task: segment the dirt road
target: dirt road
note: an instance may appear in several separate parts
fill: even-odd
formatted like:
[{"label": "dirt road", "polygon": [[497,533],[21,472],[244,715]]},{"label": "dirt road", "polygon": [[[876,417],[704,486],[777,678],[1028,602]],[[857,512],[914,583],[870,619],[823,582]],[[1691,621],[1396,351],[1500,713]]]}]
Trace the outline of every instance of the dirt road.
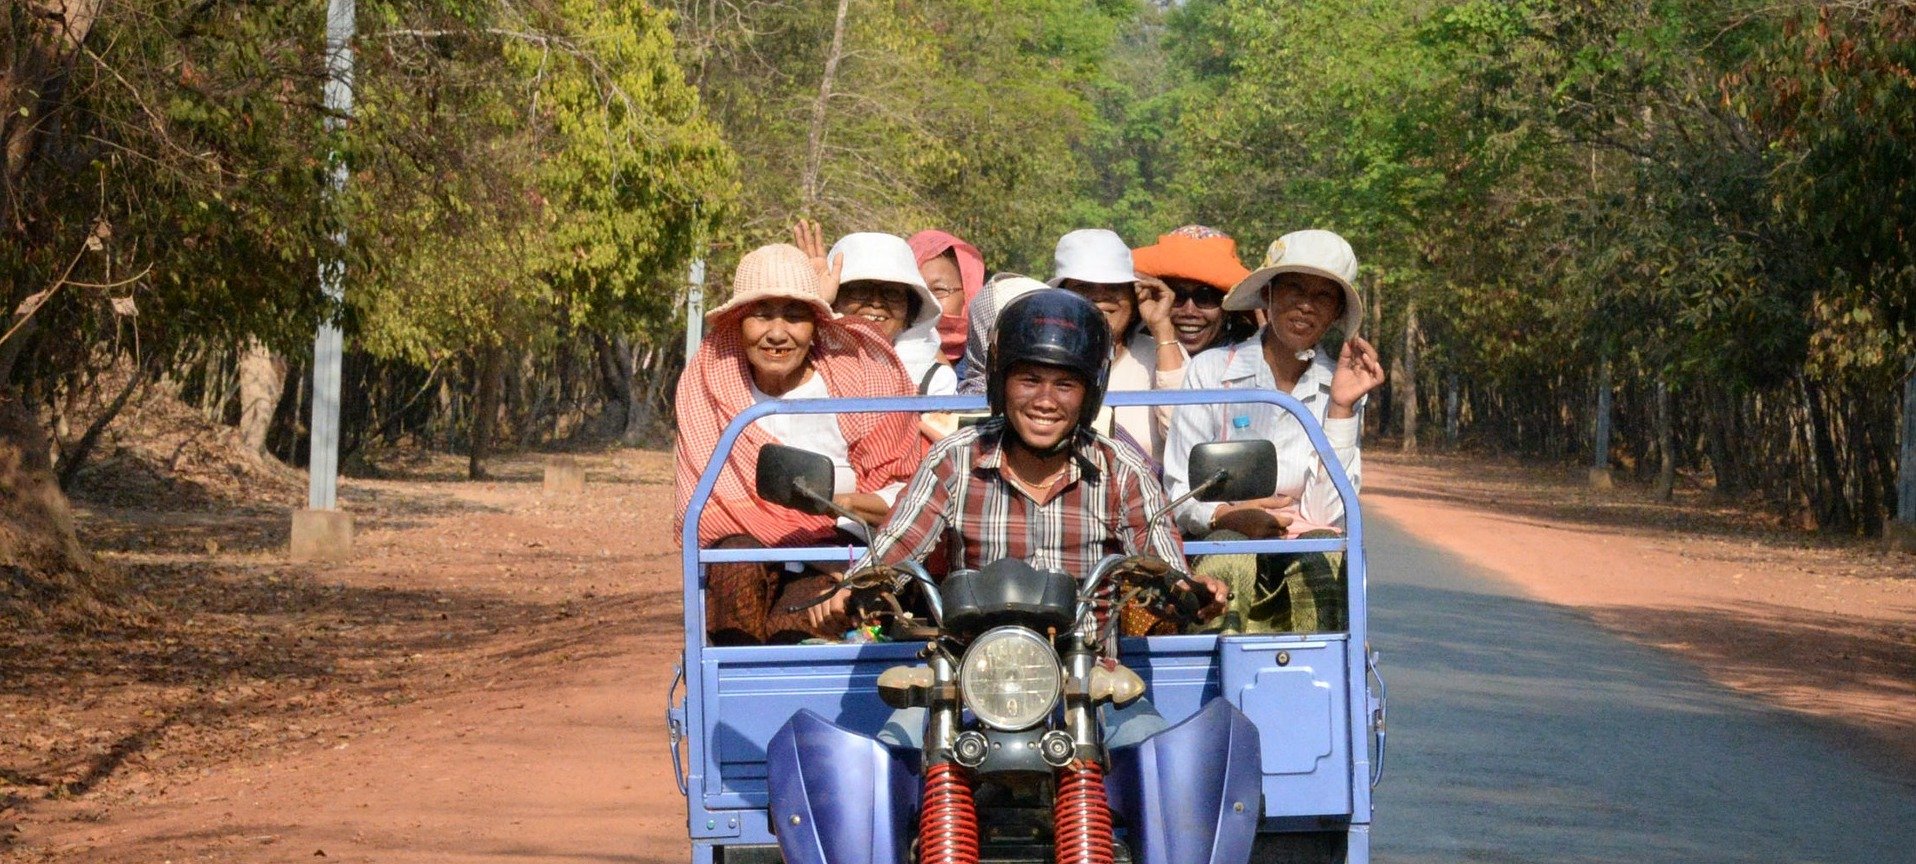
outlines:
[{"label": "dirt road", "polygon": [[[98,510],[84,514],[90,542],[121,562],[168,617],[159,625],[85,641],[30,634],[10,643],[0,716],[0,857],[22,861],[684,861],[683,808],[666,755],[663,704],[678,641],[669,454],[630,452],[590,459],[592,488],[584,499],[542,500],[534,462],[514,463],[497,483],[453,482],[449,466],[420,465],[409,480],[351,481],[346,496],[360,523],[361,552],[350,565],[319,569],[280,562],[284,510],[166,519]],[[1464,488],[1446,469],[1377,461],[1367,479],[1367,502],[1418,536],[1514,572],[1518,594],[1588,609],[1594,620],[1675,651],[1706,675],[1868,736],[1889,753],[1916,711],[1911,567],[1851,554],[1850,575],[1828,574],[1832,610],[1804,620],[1798,592],[1746,594],[1728,573],[1680,580],[1695,587],[1644,605],[1642,588],[1672,584],[1671,573],[1714,553],[1656,529],[1596,518],[1520,481]],[[1576,557],[1605,561],[1602,580],[1545,577]],[[1820,634],[1848,639],[1777,654],[1745,647]],[[1760,626],[1753,644],[1717,600]],[[1859,602],[1877,605],[1866,617],[1834,613]],[[1589,554],[1566,551],[1572,533],[1593,546]]]}]

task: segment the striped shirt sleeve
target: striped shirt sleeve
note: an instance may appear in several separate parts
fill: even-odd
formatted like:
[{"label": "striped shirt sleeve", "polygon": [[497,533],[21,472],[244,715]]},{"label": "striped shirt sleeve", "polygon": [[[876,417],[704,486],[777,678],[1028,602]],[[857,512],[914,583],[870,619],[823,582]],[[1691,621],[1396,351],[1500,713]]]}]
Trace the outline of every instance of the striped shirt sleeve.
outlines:
[{"label": "striped shirt sleeve", "polygon": [[1122,507],[1121,540],[1128,554],[1148,554],[1167,562],[1178,572],[1188,572],[1181,539],[1170,513],[1154,520],[1153,516],[1163,511],[1168,501],[1165,491],[1141,457],[1127,447],[1110,447],[1116,469],[1114,473],[1121,500],[1132,505]]},{"label": "striped shirt sleeve", "polygon": [[958,463],[969,450],[968,443],[977,436],[963,432],[948,437],[935,446],[896,501],[887,520],[879,530],[863,559],[855,566],[855,570],[877,565],[892,566],[909,559],[921,561],[933,550],[950,522],[948,512],[952,499],[951,481],[960,473]]}]

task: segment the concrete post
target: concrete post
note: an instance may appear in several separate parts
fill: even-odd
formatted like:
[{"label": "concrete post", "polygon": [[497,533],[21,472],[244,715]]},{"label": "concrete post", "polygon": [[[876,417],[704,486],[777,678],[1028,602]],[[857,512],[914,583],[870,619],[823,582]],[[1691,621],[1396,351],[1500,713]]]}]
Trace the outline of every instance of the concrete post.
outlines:
[{"label": "concrete post", "polygon": [[688,274],[688,287],[686,304],[687,326],[685,349],[685,355],[688,362],[695,354],[701,341],[704,321],[703,296],[703,286],[706,275],[706,266],[704,258],[696,258],[691,263]]},{"label": "concrete post", "polygon": [[[309,509],[294,513],[291,556],[301,560],[345,558],[351,551],[351,517],[336,509],[343,338],[333,311],[343,302],[345,228],[340,221],[331,239],[337,253],[320,261],[319,280],[330,310],[315,337],[313,393],[309,465]],[[326,50],[328,78],[323,95],[327,116],[323,125],[329,137],[339,135],[353,109],[353,41],[355,30],[355,0],[328,0]],[[348,169],[336,148],[328,154],[329,178],[326,194],[329,209],[343,191]]]},{"label": "concrete post", "polygon": [[547,497],[574,497],[584,494],[586,486],[586,476],[584,467],[575,456],[554,456],[549,457],[544,468],[542,490]]}]

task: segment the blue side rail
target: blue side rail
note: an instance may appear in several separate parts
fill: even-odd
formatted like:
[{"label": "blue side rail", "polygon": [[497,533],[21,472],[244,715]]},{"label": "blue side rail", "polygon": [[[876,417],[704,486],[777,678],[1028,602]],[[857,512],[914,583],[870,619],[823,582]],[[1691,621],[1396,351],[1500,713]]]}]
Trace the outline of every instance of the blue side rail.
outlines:
[{"label": "blue side rail", "polygon": [[[892,645],[714,648],[705,644],[703,564],[729,562],[846,562],[863,556],[863,547],[824,547],[761,549],[699,549],[698,524],[728,454],[748,425],[773,414],[981,412],[987,408],[983,395],[776,400],[758,403],[741,412],[724,430],[690,498],[681,535],[682,554],[685,706],[667,711],[674,735],[689,745],[681,788],[686,790],[693,838],[750,838],[761,833],[763,815],[731,809],[744,805],[735,796],[719,794],[706,781],[717,776],[720,767],[709,737],[715,726],[701,693],[716,660],[743,651],[790,654],[793,661],[872,652],[907,656]],[[1271,404],[1298,418],[1345,506],[1345,534],[1338,538],[1186,542],[1186,554],[1345,552],[1350,607],[1345,680],[1352,691],[1347,701],[1353,733],[1370,727],[1373,697],[1363,694],[1374,671],[1369,665],[1366,561],[1363,552],[1364,525],[1355,490],[1317,421],[1303,404],[1284,392],[1254,389],[1111,392],[1104,402],[1113,406]],[[1368,823],[1371,809],[1370,782],[1352,783],[1353,819]],[[1371,747],[1352,747],[1355,777],[1373,779]],[[1153,639],[1186,640],[1217,637],[1174,636]]]}]

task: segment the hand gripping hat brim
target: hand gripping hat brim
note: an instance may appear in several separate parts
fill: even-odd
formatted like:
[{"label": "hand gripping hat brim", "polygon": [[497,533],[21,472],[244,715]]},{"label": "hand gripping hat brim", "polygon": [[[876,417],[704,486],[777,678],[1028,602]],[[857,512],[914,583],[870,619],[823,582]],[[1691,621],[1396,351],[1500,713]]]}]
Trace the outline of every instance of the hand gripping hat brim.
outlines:
[{"label": "hand gripping hat brim", "polygon": [[1346,240],[1334,232],[1318,229],[1287,233],[1269,245],[1262,266],[1234,286],[1224,299],[1223,308],[1229,311],[1254,311],[1265,306],[1264,289],[1276,276],[1286,273],[1303,273],[1327,278],[1340,285],[1344,293],[1344,312],[1336,323],[1346,337],[1357,334],[1363,315],[1363,304],[1354,286],[1358,266],[1354,251]]}]

